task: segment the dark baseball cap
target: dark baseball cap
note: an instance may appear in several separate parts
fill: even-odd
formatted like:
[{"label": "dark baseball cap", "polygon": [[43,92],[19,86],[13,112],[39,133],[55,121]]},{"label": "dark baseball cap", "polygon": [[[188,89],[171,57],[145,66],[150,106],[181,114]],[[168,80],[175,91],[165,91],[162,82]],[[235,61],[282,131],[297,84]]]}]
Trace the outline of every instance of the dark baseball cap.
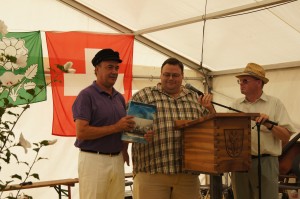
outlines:
[{"label": "dark baseball cap", "polygon": [[96,54],[92,60],[92,62],[93,66],[97,66],[100,62],[105,61],[116,61],[120,63],[122,62],[122,61],[119,56],[119,53],[118,52],[111,49],[103,49],[101,50]]}]

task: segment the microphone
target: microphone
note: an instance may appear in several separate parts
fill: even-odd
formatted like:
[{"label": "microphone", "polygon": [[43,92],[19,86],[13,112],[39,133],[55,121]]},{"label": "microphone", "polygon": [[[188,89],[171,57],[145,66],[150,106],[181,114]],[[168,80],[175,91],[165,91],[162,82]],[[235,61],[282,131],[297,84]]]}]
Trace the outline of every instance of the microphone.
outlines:
[{"label": "microphone", "polygon": [[205,94],[203,94],[203,93],[191,85],[192,84],[187,83],[185,86],[185,88],[186,88],[195,92],[200,96]]},{"label": "microphone", "polygon": [[[202,94],[202,96],[204,95],[203,92],[200,91],[191,85],[192,84],[187,83],[185,86],[185,88],[186,88],[197,93],[200,97]],[[242,111],[236,109],[220,104],[216,102],[211,101],[211,103],[222,107],[225,108],[230,109],[228,110],[232,110],[236,112],[243,113]],[[276,122],[272,122],[274,121],[266,120],[268,121],[264,121],[270,124],[278,126],[277,125],[279,124]]]}]

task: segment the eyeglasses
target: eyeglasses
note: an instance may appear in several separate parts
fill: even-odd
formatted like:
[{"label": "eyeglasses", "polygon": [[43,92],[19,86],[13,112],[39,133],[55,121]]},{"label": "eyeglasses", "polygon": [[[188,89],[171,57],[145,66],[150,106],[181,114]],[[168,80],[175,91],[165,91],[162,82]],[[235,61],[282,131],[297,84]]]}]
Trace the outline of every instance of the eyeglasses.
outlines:
[{"label": "eyeglasses", "polygon": [[162,73],[163,77],[168,78],[172,77],[173,78],[177,78],[181,76],[181,74],[177,73],[163,73],[163,75]]},{"label": "eyeglasses", "polygon": [[106,67],[108,70],[114,70],[118,71],[119,70],[119,66],[109,65]]},{"label": "eyeglasses", "polygon": [[246,84],[247,84],[252,81],[253,81],[255,80],[243,79],[242,80],[238,79],[237,82],[239,84],[243,84],[241,83]]}]

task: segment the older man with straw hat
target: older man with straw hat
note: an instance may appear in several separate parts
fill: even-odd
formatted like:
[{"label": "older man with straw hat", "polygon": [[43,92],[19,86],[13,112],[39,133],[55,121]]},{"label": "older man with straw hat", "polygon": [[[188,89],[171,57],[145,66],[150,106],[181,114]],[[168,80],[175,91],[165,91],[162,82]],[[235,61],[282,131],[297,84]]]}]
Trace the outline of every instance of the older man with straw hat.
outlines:
[{"label": "older man with straw hat", "polygon": [[[296,131],[282,102],[277,98],[267,95],[263,90],[264,85],[269,82],[264,69],[259,65],[255,63],[249,63],[241,74],[236,75],[241,92],[245,97],[238,99],[233,103],[232,107],[241,111],[251,113],[260,113],[260,116],[253,121],[252,126],[256,125],[261,128],[252,128],[251,133],[251,148],[252,162],[248,172],[232,172],[232,181],[234,196],[235,199],[259,199],[259,190],[261,190],[261,198],[266,199],[278,199],[278,180],[279,168],[278,157],[281,153],[282,149],[281,145],[281,141],[288,141],[291,135]],[[258,177],[258,140],[257,138],[258,130],[260,131],[261,177],[261,189],[259,189]],[[266,122],[268,120],[278,122],[278,125],[274,125]]]}]

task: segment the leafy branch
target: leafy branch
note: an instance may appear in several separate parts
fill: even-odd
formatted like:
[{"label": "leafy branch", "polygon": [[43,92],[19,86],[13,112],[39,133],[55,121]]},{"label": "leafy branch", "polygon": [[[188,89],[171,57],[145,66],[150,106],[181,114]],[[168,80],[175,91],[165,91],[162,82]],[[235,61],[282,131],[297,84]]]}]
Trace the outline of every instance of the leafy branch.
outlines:
[{"label": "leafy branch", "polygon": [[[39,180],[39,175],[36,173],[32,173],[32,170],[35,164],[39,161],[48,158],[43,158],[38,155],[42,147],[54,144],[56,140],[51,141],[47,140],[42,141],[37,143],[32,144],[36,147],[32,149],[37,153],[30,165],[28,162],[20,161],[17,154],[12,152],[12,148],[22,146],[27,154],[27,148],[31,148],[31,144],[24,138],[22,132],[18,143],[15,143],[15,135],[13,131],[17,123],[24,112],[30,108],[30,105],[41,92],[46,89],[47,86],[53,82],[56,82],[57,77],[61,74],[55,73],[56,75],[53,79],[53,81],[51,81],[42,87],[38,93],[30,92],[30,90],[26,91],[33,97],[27,100],[27,104],[17,106],[10,103],[8,99],[4,98],[0,100],[5,105],[2,107],[0,107],[0,173],[2,168],[1,163],[11,164],[13,157],[18,165],[24,165],[28,168],[23,179],[21,175],[17,174],[12,175],[10,180],[4,182],[0,180],[0,199],[2,195],[4,190],[4,189],[17,180],[21,181],[21,185],[25,183],[30,178],[34,178]],[[74,73],[76,71],[72,67],[72,62],[68,62],[64,65],[56,65],[59,71]],[[11,199],[15,199],[19,196],[20,190],[19,188],[15,197],[13,196],[8,196],[5,198]],[[9,120],[5,120],[4,117],[9,117]],[[17,86],[18,83],[13,86]],[[18,108],[19,112],[16,111]],[[53,68],[49,70],[54,70]]]}]

